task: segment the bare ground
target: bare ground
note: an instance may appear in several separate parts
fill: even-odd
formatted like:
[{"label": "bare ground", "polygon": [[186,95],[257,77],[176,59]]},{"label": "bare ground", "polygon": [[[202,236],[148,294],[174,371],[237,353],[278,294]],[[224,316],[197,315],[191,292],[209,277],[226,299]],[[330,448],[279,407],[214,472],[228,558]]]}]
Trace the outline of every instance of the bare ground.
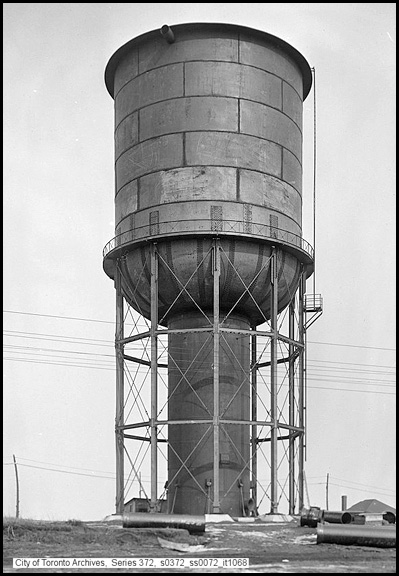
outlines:
[{"label": "bare ground", "polygon": [[[207,524],[203,534],[190,534],[187,530],[163,528],[123,528],[120,524],[96,522],[55,522],[51,523],[27,521],[9,522],[3,524],[3,572],[160,572],[295,573],[396,573],[396,548],[380,548],[316,543],[316,528],[299,527],[297,521],[279,524],[261,522],[245,523],[240,522]],[[186,568],[169,566],[164,568],[125,567],[104,569],[98,568],[64,568],[58,567],[47,569],[12,568],[12,558],[122,558],[126,559],[143,558],[228,558],[249,558],[249,567],[212,568],[200,567]]]}]

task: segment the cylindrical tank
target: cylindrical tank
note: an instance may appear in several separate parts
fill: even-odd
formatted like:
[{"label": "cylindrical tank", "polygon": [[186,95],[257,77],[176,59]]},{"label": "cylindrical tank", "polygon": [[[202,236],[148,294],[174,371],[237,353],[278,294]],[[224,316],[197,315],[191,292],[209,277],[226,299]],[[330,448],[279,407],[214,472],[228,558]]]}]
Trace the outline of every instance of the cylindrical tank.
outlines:
[{"label": "cylindrical tank", "polygon": [[[171,334],[169,338],[169,421],[182,420],[191,421],[212,419],[214,406],[213,389],[213,342],[208,333],[196,332]],[[168,456],[169,484],[168,496],[175,505],[173,512],[191,514],[207,512],[209,503],[202,489],[213,476],[213,436],[210,424],[190,423],[169,426],[169,452]],[[220,376],[220,414],[227,420],[249,421],[250,417],[249,377],[240,367],[249,367],[249,336],[228,333],[221,344],[219,364]],[[228,424],[222,428],[220,440],[220,491],[223,498],[223,511],[239,517],[243,514],[242,503],[239,497],[238,483],[241,479],[243,494],[249,494],[249,475],[242,464],[250,461],[250,442],[248,426]],[[173,318],[168,325],[170,329],[206,327],[209,323],[200,312],[189,312]],[[228,319],[221,318],[226,328],[250,330],[248,319],[231,314]],[[182,469],[182,460],[187,464]]]},{"label": "cylindrical tank", "polygon": [[[311,86],[311,70],[306,60],[297,50],[282,40],[264,32],[237,25],[208,23],[195,23],[162,27],[137,37],[123,46],[111,57],[105,72],[106,87],[115,101],[116,236],[105,249],[104,270],[113,279],[116,258],[120,259],[123,292],[126,299],[139,313],[148,318],[151,310],[150,261],[151,241],[156,241],[159,265],[158,304],[159,324],[169,327],[204,328],[204,314],[198,314],[198,307],[210,316],[213,310],[212,241],[217,236],[223,255],[220,274],[220,317],[234,308],[234,314],[228,317],[227,326],[250,329],[270,318],[270,259],[274,245],[277,251],[278,311],[284,310],[295,291],[303,266],[310,275],[313,262],[310,246],[302,239],[302,107]],[[169,335],[169,420],[200,419],[213,411],[211,343],[205,344],[207,336],[200,333]],[[176,476],[179,461],[184,460],[204,433],[204,425],[173,425],[169,426],[169,480],[177,481],[178,491],[174,498],[176,513],[203,514],[206,510],[203,493],[197,493],[193,479],[182,471]],[[227,339],[234,353],[221,351],[220,383],[221,407],[241,387],[227,411],[230,420],[249,420],[249,339],[232,336]],[[220,448],[221,494],[238,477],[237,487],[221,507],[223,512],[239,515],[242,508],[240,494],[249,490],[249,467],[241,464],[249,461],[249,428],[232,424]],[[190,465],[202,487],[211,473],[211,439],[205,436]],[[191,382],[180,384],[181,375],[193,360],[202,371],[190,374]],[[241,366],[245,366],[247,373],[243,378]],[[169,484],[169,498],[175,488]]]}]

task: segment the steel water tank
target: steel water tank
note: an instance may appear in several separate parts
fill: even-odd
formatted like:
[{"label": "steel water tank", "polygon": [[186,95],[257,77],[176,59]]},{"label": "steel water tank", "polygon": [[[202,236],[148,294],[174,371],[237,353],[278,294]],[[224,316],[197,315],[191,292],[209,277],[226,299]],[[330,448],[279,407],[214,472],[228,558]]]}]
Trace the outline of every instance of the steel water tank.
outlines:
[{"label": "steel water tank", "polygon": [[[158,316],[160,324],[168,327],[199,328],[207,326],[213,310],[212,245],[217,237],[222,251],[220,278],[220,312],[226,327],[250,329],[270,318],[270,258],[274,247],[277,252],[278,310],[284,310],[296,288],[302,267],[312,273],[312,250],[302,237],[302,106],[311,86],[311,69],[303,56],[285,41],[264,32],[237,25],[210,23],[193,23],[161,28],[138,36],[120,48],[110,59],[105,72],[106,87],[115,101],[115,237],[104,251],[104,270],[113,279],[117,258],[122,270],[124,298],[144,317],[151,317],[150,264],[151,242],[156,242],[159,264]],[[198,419],[213,413],[211,344],[202,333],[169,335],[169,420]],[[169,496],[175,501],[174,513],[202,514],[206,509],[203,492],[197,488],[210,478],[212,470],[212,438],[201,425],[180,424],[169,427]],[[220,357],[220,387],[221,407],[231,420],[250,420],[249,335],[238,338],[230,335]],[[222,511],[237,516],[242,512],[239,490],[249,493],[249,467],[242,465],[250,459],[249,428],[231,424],[221,440],[220,461]],[[180,465],[190,455],[190,474]]]}]

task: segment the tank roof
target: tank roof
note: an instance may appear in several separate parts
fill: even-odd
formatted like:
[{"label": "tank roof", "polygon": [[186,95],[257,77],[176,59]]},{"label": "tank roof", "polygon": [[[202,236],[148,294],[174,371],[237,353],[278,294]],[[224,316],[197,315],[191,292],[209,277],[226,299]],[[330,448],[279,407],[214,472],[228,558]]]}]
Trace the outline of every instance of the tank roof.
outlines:
[{"label": "tank roof", "polygon": [[[280,38],[263,31],[249,27],[234,24],[218,23],[206,23],[189,23],[170,25],[174,33],[178,35],[179,31],[188,30],[194,31],[207,29],[212,30],[246,32],[254,37],[261,38],[268,41],[272,45],[279,48],[292,58],[299,68],[302,74],[303,80],[303,101],[307,97],[312,85],[312,72],[309,64],[302,54],[291,45]],[[108,91],[113,98],[114,94],[114,76],[120,59],[136,45],[145,40],[159,37],[161,28],[156,29],[142,34],[132,39],[120,47],[111,57],[105,69],[105,83]]]}]

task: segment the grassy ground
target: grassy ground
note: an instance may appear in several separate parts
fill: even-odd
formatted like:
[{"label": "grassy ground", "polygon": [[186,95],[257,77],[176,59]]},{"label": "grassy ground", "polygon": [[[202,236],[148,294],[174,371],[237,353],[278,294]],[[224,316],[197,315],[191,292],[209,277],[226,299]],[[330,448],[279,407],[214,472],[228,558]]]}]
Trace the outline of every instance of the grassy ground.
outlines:
[{"label": "grassy ground", "polygon": [[[396,573],[396,548],[380,548],[326,544],[316,544],[316,528],[299,527],[298,522],[271,524],[261,522],[208,524],[203,534],[190,534],[187,530],[166,528],[123,528],[121,522],[83,522],[73,519],[63,522],[51,522],[5,518],[3,524],[4,572],[40,572],[44,570],[12,568],[12,558],[174,558],[250,558],[250,568],[221,569],[185,568],[149,569],[145,572],[240,572],[253,573],[257,572],[290,573],[330,572],[341,573]],[[94,569],[50,568],[44,572],[143,572],[143,568]]]}]

